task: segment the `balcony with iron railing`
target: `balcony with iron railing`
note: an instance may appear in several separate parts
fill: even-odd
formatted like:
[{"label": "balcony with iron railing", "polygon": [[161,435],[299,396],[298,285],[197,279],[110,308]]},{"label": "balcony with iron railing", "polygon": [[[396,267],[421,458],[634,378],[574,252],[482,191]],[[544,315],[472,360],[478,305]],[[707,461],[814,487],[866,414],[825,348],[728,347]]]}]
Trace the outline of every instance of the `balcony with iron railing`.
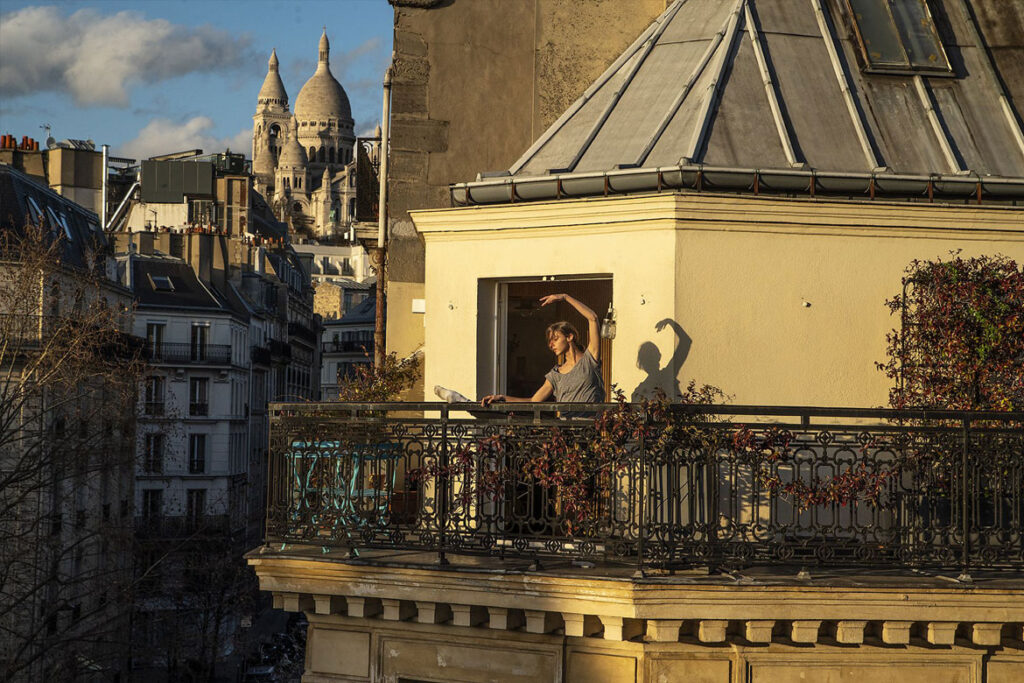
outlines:
[{"label": "balcony with iron railing", "polygon": [[232,360],[231,355],[231,346],[210,344],[198,345],[186,343],[165,343],[155,344],[151,343],[146,346],[146,355],[148,360],[154,364],[187,365],[195,364],[208,365],[230,365]]},{"label": "balcony with iron railing", "polygon": [[304,324],[294,321],[288,322],[288,334],[291,336],[296,337],[312,344],[316,344],[316,336],[312,329]]},{"label": "balcony with iron railing", "polygon": [[144,339],[108,326],[84,325],[74,316],[32,315],[0,313],[0,339],[3,343],[4,353],[9,356],[37,353],[47,348],[60,352],[60,344],[72,342],[80,345],[86,342],[96,343],[97,355],[122,359],[135,359],[140,356],[146,357],[146,347]]},{"label": "balcony with iron railing", "polygon": [[233,523],[228,515],[201,515],[197,516],[179,515],[157,515],[153,516],[136,516],[135,521],[135,536],[140,540],[166,541],[172,539],[184,539],[221,538],[243,528],[241,523]]},{"label": "balcony with iron railing", "polygon": [[961,573],[1024,569],[1024,413],[736,406],[673,406],[657,410],[607,404],[501,404],[484,410],[472,404],[400,403],[378,404],[272,404],[266,541],[276,547],[339,549],[351,556],[375,550],[434,556],[442,566],[449,556],[489,556],[491,561],[542,564],[572,562],[644,572],[702,568],[813,567],[897,571],[937,570]]},{"label": "balcony with iron railing", "polygon": [[346,340],[322,342],[321,349],[323,353],[356,353],[373,355],[374,343],[372,339],[370,340]]}]

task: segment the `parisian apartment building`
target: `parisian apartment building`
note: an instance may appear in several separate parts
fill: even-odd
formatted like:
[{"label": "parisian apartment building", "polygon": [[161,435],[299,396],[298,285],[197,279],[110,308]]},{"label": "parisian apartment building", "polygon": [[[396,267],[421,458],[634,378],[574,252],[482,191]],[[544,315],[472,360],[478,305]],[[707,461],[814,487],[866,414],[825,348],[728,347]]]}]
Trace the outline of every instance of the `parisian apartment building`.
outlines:
[{"label": "parisian apartment building", "polygon": [[[12,163],[14,149],[0,159],[0,347],[0,527],[0,634],[0,678],[7,680],[129,680],[131,651],[130,642],[135,563],[133,524],[135,477],[136,414],[133,408],[142,342],[131,327],[132,292],[117,276],[112,243],[103,232],[96,213],[56,191],[45,181],[42,152],[18,151],[28,164]],[[69,149],[60,147],[50,155],[49,168],[58,168]]]}]

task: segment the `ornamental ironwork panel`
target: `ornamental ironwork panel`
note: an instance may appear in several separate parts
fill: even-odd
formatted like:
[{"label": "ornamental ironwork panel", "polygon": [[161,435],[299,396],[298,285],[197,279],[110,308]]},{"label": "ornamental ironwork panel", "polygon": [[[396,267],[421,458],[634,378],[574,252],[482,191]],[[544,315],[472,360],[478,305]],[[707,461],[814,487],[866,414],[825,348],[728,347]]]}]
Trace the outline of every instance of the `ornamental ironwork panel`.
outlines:
[{"label": "ornamental ironwork panel", "polygon": [[515,404],[483,409],[467,404],[272,404],[267,543],[408,550],[485,555],[541,561],[556,558],[663,568],[768,565],[972,569],[1024,568],[1024,414],[719,406],[674,406],[657,412],[625,404]]}]

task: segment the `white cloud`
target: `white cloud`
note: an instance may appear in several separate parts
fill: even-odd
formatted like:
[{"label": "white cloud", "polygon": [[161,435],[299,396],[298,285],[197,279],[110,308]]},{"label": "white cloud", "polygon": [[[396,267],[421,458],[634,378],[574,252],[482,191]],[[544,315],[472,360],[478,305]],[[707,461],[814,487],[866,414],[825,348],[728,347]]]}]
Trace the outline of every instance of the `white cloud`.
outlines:
[{"label": "white cloud", "polygon": [[135,138],[117,147],[113,153],[117,156],[139,159],[193,149],[201,149],[208,154],[230,150],[248,156],[251,152],[251,130],[243,129],[233,136],[224,138],[219,138],[211,134],[214,124],[213,120],[205,116],[196,116],[182,123],[163,118],[154,119],[141,129]]},{"label": "white cloud", "polygon": [[107,15],[89,7],[67,15],[56,7],[32,6],[0,16],[0,97],[14,97],[44,91],[68,92],[79,105],[128,106],[130,89],[136,84],[157,82],[191,73],[233,69],[252,62],[247,40],[236,38],[224,31],[207,26],[187,27],[161,19],[150,19],[130,10]]}]

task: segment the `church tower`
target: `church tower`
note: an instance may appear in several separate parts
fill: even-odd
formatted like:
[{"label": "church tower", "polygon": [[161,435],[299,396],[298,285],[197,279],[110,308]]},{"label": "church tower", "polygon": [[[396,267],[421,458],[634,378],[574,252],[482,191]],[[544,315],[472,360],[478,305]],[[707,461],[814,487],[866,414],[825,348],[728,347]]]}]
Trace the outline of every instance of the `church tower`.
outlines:
[{"label": "church tower", "polygon": [[274,192],[275,169],[289,128],[291,116],[288,105],[288,97],[279,74],[279,62],[275,50],[271,54],[268,64],[268,72],[258,95],[257,108],[254,118],[252,158],[252,168],[255,179],[256,189],[266,197],[271,197]]}]

